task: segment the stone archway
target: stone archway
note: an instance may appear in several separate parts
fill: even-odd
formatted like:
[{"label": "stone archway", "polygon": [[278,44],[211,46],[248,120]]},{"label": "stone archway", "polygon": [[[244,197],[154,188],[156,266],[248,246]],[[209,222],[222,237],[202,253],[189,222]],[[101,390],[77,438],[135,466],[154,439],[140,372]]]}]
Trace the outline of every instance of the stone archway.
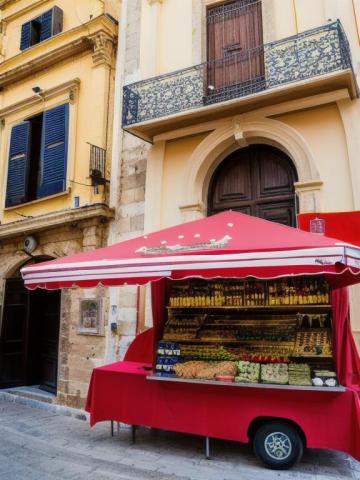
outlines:
[{"label": "stone archway", "polygon": [[218,165],[230,154],[239,148],[258,143],[274,146],[289,156],[296,168],[298,180],[295,184],[295,190],[299,200],[299,212],[320,210],[320,191],[322,183],[310,148],[303,137],[293,128],[277,120],[265,118],[255,119],[246,119],[237,118],[225,122],[205,138],[197,147],[188,160],[184,177],[182,190],[183,194],[180,207],[184,221],[205,217],[208,191],[211,178]]}]

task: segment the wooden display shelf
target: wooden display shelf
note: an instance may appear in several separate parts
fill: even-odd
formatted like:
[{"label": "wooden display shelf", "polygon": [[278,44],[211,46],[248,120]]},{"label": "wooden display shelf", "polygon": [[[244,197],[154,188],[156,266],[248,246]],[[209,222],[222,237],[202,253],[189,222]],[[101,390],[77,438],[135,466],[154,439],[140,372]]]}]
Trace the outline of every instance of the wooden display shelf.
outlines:
[{"label": "wooden display shelf", "polygon": [[179,340],[171,339],[162,339],[162,341],[167,342],[182,343],[186,342],[197,343],[208,343],[212,342],[219,343],[240,343],[244,345],[263,345],[265,346],[270,345],[274,345],[274,341],[277,345],[286,347],[290,345],[294,342],[279,341],[269,340],[256,340],[230,339],[222,338],[216,339],[194,338],[190,339],[183,339]]},{"label": "wooden display shelf", "polygon": [[193,309],[200,310],[258,310],[315,310],[313,309],[329,311],[332,307],[331,305],[315,304],[299,304],[293,305],[267,305],[245,306],[185,306],[167,306],[166,308],[170,310],[191,310]]},{"label": "wooden display shelf", "polygon": [[148,380],[157,381],[173,382],[182,383],[188,383],[206,385],[219,385],[231,387],[244,388],[272,389],[283,390],[291,390],[314,391],[328,393],[338,393],[345,392],[346,388],[342,386],[334,387],[320,387],[312,386],[290,385],[269,384],[255,383],[226,382],[211,380],[202,380],[181,378],[171,377],[163,377],[153,374],[146,377]]}]

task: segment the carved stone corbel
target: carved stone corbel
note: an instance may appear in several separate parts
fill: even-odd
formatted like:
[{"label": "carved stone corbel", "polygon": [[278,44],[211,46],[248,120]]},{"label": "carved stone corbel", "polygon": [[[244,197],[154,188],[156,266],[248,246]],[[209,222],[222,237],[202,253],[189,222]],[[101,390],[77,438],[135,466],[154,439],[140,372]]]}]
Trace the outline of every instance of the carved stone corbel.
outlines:
[{"label": "carved stone corbel", "polygon": [[113,62],[114,56],[114,39],[109,35],[105,32],[99,32],[89,37],[93,45],[93,53],[92,57],[94,66],[105,65],[111,66]]},{"label": "carved stone corbel", "polygon": [[234,128],[234,137],[236,142],[240,147],[244,147],[248,146],[248,142],[246,138],[240,122],[239,120],[234,120],[233,124]]}]

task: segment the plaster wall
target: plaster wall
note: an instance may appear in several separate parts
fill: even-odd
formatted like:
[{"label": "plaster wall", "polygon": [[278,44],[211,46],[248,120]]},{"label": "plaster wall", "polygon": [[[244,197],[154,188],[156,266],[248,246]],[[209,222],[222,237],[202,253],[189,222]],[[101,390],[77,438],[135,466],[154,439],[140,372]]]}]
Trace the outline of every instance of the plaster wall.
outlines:
[{"label": "plaster wall", "polygon": [[[104,13],[104,7],[105,3],[100,0],[94,0],[89,2],[88,0],[76,0],[69,9],[69,0],[47,0],[43,1],[21,0],[18,2],[14,2],[7,7],[2,9],[1,14],[1,18],[5,25],[4,34],[2,38],[4,53],[4,60],[22,54],[19,50],[22,24],[35,18],[56,5],[64,11],[63,26],[63,31],[67,31],[87,22],[92,18]],[[116,3],[119,4],[118,0],[112,0],[112,4],[109,1],[105,11],[113,10],[112,5]]]},{"label": "plaster wall", "polygon": [[[210,126],[198,125],[183,132],[177,131],[155,138],[154,145],[149,145],[122,132],[117,132],[122,143],[117,155],[121,160],[121,178],[118,185],[118,217],[112,228],[113,239],[119,240],[146,231],[162,228],[205,215],[206,209],[206,191],[209,174],[204,176],[204,192],[192,196],[187,205],[184,193],[185,188],[192,188],[191,163],[199,160],[193,156],[203,142],[214,137],[214,163],[223,153],[216,143],[216,135],[222,136],[228,127],[237,124],[239,142],[248,143],[264,142],[280,146],[293,142],[294,150],[284,148],[290,156],[301,154],[297,160],[307,158],[306,177],[302,179],[300,207],[302,211],[335,211],[360,209],[360,170],[357,166],[360,147],[360,100],[345,99],[337,103],[333,100],[324,106],[318,106],[310,109],[304,108],[300,99],[289,108],[289,113],[275,115],[266,111],[252,112],[237,117],[217,120],[208,119]],[[127,3],[128,17],[127,27],[132,33],[124,59],[124,84],[181,69],[206,60],[206,7],[222,3],[217,0],[136,0],[137,12],[133,11],[134,5]],[[355,72],[358,78],[360,73],[359,6],[355,0],[262,0],[262,10],[264,43],[279,40],[337,19],[341,20],[350,44]],[[266,138],[249,126],[249,131],[241,131],[244,124],[266,124],[267,120],[278,123],[270,128]],[[352,302],[352,314],[355,330],[360,332],[359,307]],[[118,292],[113,298],[120,311],[128,300]],[[234,134],[223,142],[225,149],[238,148]],[[135,199],[135,189],[142,192],[146,181],[145,202]],[[139,162],[142,175],[131,170]],[[138,215],[144,216],[135,227],[133,218]],[[186,179],[190,179],[190,186],[185,185]],[[121,319],[121,314],[115,314],[116,319]],[[117,348],[114,358],[120,354]]]},{"label": "plaster wall", "polygon": [[284,115],[276,119],[294,128],[302,135],[312,151],[320,178],[323,183],[321,188],[320,211],[346,211],[354,209],[354,202],[350,167],[345,135],[340,115],[336,105],[331,105],[320,108],[316,108],[303,112]]},{"label": "plaster wall", "polygon": [[[89,182],[90,149],[87,142],[106,148],[106,121],[94,123],[93,118],[99,118],[104,109],[100,102],[104,103],[109,93],[109,72],[93,69],[93,62],[90,55],[85,54],[58,65],[54,69],[43,71],[27,80],[12,86],[0,97],[4,109],[22,100],[32,96],[32,86],[39,86],[45,91],[55,88],[60,84],[78,80],[78,87],[74,85],[74,100],[70,102],[69,142],[67,176],[67,185],[68,191],[52,199],[45,198],[34,203],[17,206],[13,209],[0,210],[0,219],[2,223],[11,222],[19,219],[18,211],[25,215],[40,215],[50,211],[54,211],[74,207],[74,196],[80,196],[80,206],[94,203],[105,202],[104,187],[99,187],[99,194],[95,193]],[[69,102],[69,92],[57,94],[50,99],[32,104],[27,107],[20,109],[6,116],[4,126],[1,131],[1,140],[0,170],[5,173],[2,178],[0,205],[5,205],[8,156],[11,129],[15,124],[60,104]],[[100,92],[99,96],[93,96],[94,89]]]}]

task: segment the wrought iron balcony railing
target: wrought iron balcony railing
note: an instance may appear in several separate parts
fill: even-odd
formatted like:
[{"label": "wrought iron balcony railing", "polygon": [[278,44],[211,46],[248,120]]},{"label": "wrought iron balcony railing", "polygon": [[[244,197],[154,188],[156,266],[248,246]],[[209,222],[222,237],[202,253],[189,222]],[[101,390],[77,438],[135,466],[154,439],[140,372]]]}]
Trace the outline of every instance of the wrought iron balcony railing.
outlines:
[{"label": "wrought iron balcony railing", "polygon": [[349,45],[340,21],[332,23],[301,33],[291,37],[263,45],[254,49],[232,54],[223,59],[205,63],[124,86],[123,116],[122,120],[124,127],[216,103],[250,95],[261,91],[273,89],[279,86],[313,78],[338,71],[352,68]]},{"label": "wrought iron balcony railing", "polygon": [[107,182],[106,177],[106,150],[102,148],[92,144],[88,142],[90,147],[90,155],[89,176],[91,180],[91,184],[94,188],[94,192],[98,193],[98,185],[106,185]]}]

